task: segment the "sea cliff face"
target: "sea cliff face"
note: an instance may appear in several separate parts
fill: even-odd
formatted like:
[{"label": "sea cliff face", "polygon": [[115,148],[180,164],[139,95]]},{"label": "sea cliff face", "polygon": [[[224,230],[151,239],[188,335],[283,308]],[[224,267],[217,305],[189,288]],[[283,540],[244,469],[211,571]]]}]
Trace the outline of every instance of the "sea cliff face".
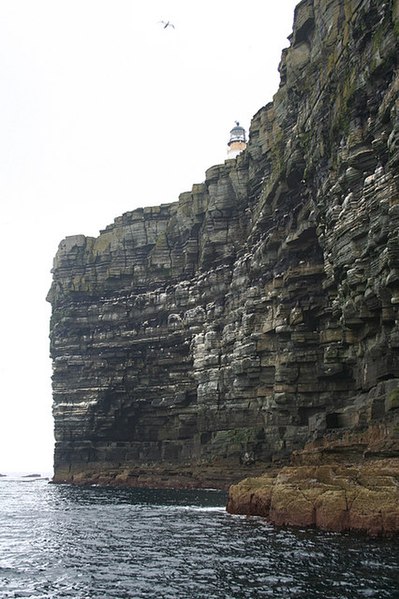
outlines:
[{"label": "sea cliff face", "polygon": [[131,485],[224,486],[245,476],[259,473],[269,464],[283,461],[310,442],[316,446],[331,437],[337,440],[351,432],[357,435],[380,424],[386,432],[377,449],[356,441],[356,455],[398,457],[399,428],[399,80],[398,71],[399,0],[304,0],[296,7],[293,34],[280,62],[281,84],[272,101],[252,118],[248,148],[235,159],[208,169],[204,182],[181,194],[176,203],[135,210],[119,217],[96,238],[75,235],[62,241],[54,261],[53,282],[48,298],[52,305],[51,336],[55,433],[55,481],[96,482]]}]

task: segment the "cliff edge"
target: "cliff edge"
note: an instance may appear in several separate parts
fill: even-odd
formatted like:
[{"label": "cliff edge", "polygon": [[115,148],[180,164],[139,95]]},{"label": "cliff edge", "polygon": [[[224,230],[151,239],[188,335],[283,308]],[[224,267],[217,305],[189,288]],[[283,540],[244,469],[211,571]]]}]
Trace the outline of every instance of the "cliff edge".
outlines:
[{"label": "cliff edge", "polygon": [[287,462],[292,454],[355,463],[380,459],[399,459],[399,83],[398,68],[399,0],[303,0],[297,5],[289,48],[283,51],[280,66],[281,84],[271,103],[260,109],[252,120],[247,149],[234,159],[208,169],[204,182],[181,194],[177,202],[129,212],[119,217],[96,238],[76,236],[62,240],[54,261],[53,282],[48,298],[52,305],[51,346],[56,447],[55,482],[227,487],[231,482],[263,472],[267,466]]}]

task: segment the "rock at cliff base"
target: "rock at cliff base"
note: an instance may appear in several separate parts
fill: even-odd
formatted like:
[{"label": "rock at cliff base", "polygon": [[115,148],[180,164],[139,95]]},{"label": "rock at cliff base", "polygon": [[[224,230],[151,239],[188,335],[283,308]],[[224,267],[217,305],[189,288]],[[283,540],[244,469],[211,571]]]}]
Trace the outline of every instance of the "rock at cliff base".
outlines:
[{"label": "rock at cliff base", "polygon": [[315,527],[328,531],[350,531],[364,532],[372,536],[387,536],[399,533],[399,459],[369,461],[365,464],[354,466],[335,465],[286,467],[274,476],[265,476],[253,479],[247,479],[230,488],[227,509],[228,513],[263,516],[271,523],[281,526]]}]

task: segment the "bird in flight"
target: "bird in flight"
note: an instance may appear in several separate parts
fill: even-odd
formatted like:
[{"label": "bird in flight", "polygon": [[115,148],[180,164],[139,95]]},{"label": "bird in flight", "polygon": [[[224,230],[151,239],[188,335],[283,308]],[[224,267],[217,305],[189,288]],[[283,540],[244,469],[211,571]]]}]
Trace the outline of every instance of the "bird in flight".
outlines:
[{"label": "bird in flight", "polygon": [[163,24],[163,28],[165,29],[169,27],[175,28],[174,24],[169,21],[165,21],[161,20],[161,21],[158,22],[162,24]]}]

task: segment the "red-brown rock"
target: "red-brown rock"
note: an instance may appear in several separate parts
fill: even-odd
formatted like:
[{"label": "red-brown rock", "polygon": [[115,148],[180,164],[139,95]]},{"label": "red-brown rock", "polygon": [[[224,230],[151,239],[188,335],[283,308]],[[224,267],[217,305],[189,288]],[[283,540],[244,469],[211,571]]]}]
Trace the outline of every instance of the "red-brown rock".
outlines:
[{"label": "red-brown rock", "polygon": [[279,526],[286,525],[305,527],[314,526],[324,530],[341,532],[348,530],[364,532],[372,536],[399,534],[399,458],[385,459],[380,459],[353,466],[338,464],[311,466],[285,467],[277,475],[248,479],[230,487],[227,511],[231,513],[263,516],[270,522]]}]

